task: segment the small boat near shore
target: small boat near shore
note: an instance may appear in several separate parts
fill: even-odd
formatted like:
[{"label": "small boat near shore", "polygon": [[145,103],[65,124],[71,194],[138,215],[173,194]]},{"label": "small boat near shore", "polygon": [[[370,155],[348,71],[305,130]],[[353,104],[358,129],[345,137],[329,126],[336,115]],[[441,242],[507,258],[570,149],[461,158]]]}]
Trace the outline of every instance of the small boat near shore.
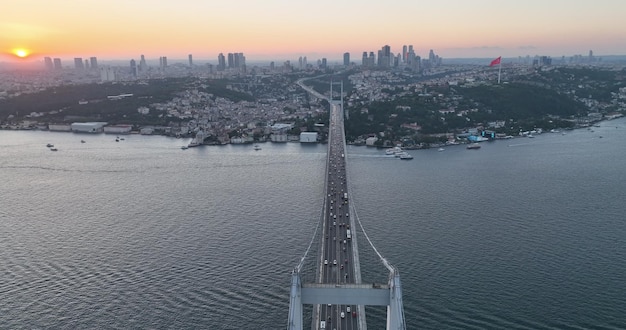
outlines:
[{"label": "small boat near shore", "polygon": [[52,151],[58,151],[58,149],[54,147],[49,149]]},{"label": "small boat near shore", "polygon": [[258,145],[254,145],[254,147],[253,147],[255,151],[261,150],[261,147],[257,144]]},{"label": "small boat near shore", "polygon": [[465,148],[472,150],[470,149],[479,149],[481,148],[480,144],[476,143],[472,143],[470,144]]},{"label": "small boat near shore", "polygon": [[49,148],[53,148],[54,146],[55,145],[49,143],[45,146]]}]

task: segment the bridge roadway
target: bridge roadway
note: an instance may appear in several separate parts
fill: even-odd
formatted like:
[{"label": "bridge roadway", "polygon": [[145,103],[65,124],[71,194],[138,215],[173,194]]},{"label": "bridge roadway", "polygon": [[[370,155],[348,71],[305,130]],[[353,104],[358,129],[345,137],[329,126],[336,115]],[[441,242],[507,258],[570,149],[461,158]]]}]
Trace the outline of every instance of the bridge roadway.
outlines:
[{"label": "bridge roadway", "polygon": [[[324,220],[322,230],[322,245],[318,279],[318,283],[338,285],[360,283],[360,271],[358,265],[358,250],[353,241],[354,229],[351,225],[350,208],[346,176],[345,147],[345,142],[343,126],[343,112],[340,104],[331,103],[327,173],[326,195],[324,205]],[[325,329],[348,330],[357,330],[360,318],[364,324],[364,315],[359,315],[364,309],[355,305],[342,305],[326,304],[317,306],[314,329],[320,329],[325,325]]]}]

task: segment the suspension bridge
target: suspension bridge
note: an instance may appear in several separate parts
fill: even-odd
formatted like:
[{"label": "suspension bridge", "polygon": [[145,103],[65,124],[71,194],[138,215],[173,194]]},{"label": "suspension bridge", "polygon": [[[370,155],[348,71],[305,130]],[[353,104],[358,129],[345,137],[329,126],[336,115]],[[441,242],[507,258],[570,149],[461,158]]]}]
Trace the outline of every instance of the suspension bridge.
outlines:
[{"label": "suspension bridge", "polygon": [[[405,330],[401,285],[399,271],[383,257],[371,242],[360,221],[348,188],[348,174],[346,170],[346,162],[343,99],[343,85],[341,84],[341,100],[332,100],[332,81],[330,87],[330,99],[303,84],[303,80],[299,80],[298,84],[314,96],[321,99],[328,99],[330,106],[330,119],[323,210],[311,241],[296,267],[292,270],[288,324],[288,330],[301,330],[304,326],[304,305],[312,305],[311,320],[311,329],[355,330],[367,330],[365,306],[387,306],[386,330]],[[388,272],[387,283],[362,283],[357,240],[357,227],[367,243]],[[313,266],[308,269],[314,276],[305,277],[305,260],[314,260]],[[314,243],[318,243],[317,249],[313,249]],[[318,250],[314,256],[313,250]]]}]

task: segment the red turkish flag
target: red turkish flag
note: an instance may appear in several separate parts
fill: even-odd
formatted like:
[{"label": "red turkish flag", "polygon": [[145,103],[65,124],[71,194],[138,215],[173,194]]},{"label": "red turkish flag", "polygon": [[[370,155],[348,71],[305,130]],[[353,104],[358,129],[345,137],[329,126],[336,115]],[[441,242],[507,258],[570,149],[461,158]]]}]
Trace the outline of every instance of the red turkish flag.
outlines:
[{"label": "red turkish flag", "polygon": [[490,66],[492,66],[499,65],[501,62],[501,56],[497,58],[492,61],[491,60]]}]

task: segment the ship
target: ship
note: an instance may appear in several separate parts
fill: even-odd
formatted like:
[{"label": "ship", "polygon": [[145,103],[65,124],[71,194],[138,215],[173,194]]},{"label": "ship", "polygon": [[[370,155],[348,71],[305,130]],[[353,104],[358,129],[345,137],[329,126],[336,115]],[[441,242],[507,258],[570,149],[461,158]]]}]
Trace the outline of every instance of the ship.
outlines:
[{"label": "ship", "polygon": [[406,152],[402,152],[401,154],[400,152],[399,158],[402,160],[409,160],[413,159],[413,156]]},{"label": "ship", "polygon": [[476,143],[472,143],[470,144],[465,148],[470,149],[479,149],[481,148],[480,144]]}]

